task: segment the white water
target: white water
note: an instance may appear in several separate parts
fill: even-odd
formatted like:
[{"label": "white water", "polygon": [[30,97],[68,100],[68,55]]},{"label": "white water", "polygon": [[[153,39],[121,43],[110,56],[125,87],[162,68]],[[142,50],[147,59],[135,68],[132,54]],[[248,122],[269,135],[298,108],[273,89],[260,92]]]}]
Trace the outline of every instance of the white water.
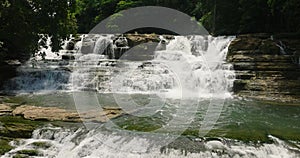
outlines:
[{"label": "white water", "polygon": [[173,72],[179,82],[173,87],[175,88],[169,92],[174,96],[175,95],[181,94],[185,95],[181,97],[207,97],[224,95],[229,98],[230,94],[229,91],[233,84],[235,77],[234,71],[224,63],[225,60],[228,49],[227,49],[233,37],[219,37],[215,38],[208,36],[209,37],[197,36],[193,36],[191,37],[177,37],[167,45],[167,49],[164,51],[157,51],[155,61],[167,65],[169,69]]},{"label": "white water", "polygon": [[[115,68],[108,66],[114,62],[110,60],[102,60],[98,59],[99,53],[105,51],[102,45],[112,45],[110,36],[100,36],[95,43],[95,47],[92,54],[84,54],[76,60],[79,63],[85,63],[83,67],[78,66],[72,75],[73,83],[73,90],[78,90],[94,87],[94,89],[100,92],[127,93],[157,93],[166,92],[165,95],[173,98],[189,96],[190,97],[210,97],[214,94],[230,97],[230,89],[235,78],[234,71],[231,70],[231,66],[224,62],[226,57],[227,49],[233,37],[213,37],[195,36],[187,37],[179,36],[168,43],[166,50],[156,51],[154,59],[147,61],[117,61]],[[103,80],[108,73],[112,77]],[[92,73],[95,75],[87,75]]]},{"label": "white water", "polygon": [[[120,135],[114,133],[108,134],[95,132],[95,131],[86,132],[82,129],[74,130],[66,129],[55,127],[45,127],[34,131],[32,139],[22,140],[11,142],[11,145],[15,146],[16,148],[5,154],[2,158],[7,158],[11,157],[20,150],[31,149],[39,150],[39,157],[72,158],[98,158],[102,157],[104,158],[108,157],[112,158],[131,157],[136,158],[145,157],[149,158],[158,157],[174,158],[172,157],[189,157],[196,158],[203,157],[226,158],[232,157],[237,158],[294,158],[298,156],[299,152],[299,148],[294,147],[282,141],[275,137],[270,135],[269,139],[275,142],[271,144],[259,144],[255,145],[250,143],[247,144],[242,142],[225,139],[207,141],[198,139],[189,140],[191,144],[197,144],[196,148],[190,145],[191,149],[196,149],[195,152],[184,151],[167,148],[164,151],[151,144],[151,140]],[[35,142],[45,142],[51,146],[47,149],[38,148],[31,144]],[[189,150],[188,144],[186,144],[185,148]],[[178,144],[178,147],[184,147],[184,146]]]},{"label": "white water", "polygon": [[[62,56],[68,51],[60,51],[57,56],[56,53],[50,52],[51,47],[40,49],[46,52],[45,61],[35,57],[19,69],[19,75],[10,82],[6,87],[7,90],[27,92],[32,92],[53,91],[57,90],[64,91],[77,91],[88,90],[97,91],[100,93],[161,93],[165,96],[173,98],[190,97],[201,97],[206,98],[213,97],[230,97],[230,91],[235,77],[234,72],[229,64],[224,63],[226,57],[227,49],[233,37],[190,36],[188,37],[178,36],[173,40],[169,41],[165,50],[161,49],[155,51],[155,56],[153,60],[145,61],[132,61],[107,59],[116,55],[114,51],[117,47],[113,40],[114,35],[84,35],[81,42],[75,43],[76,54],[73,54],[76,60],[61,60]],[[83,45],[86,49],[82,53]],[[46,44],[50,44],[49,38]],[[137,52],[141,54],[144,52]]]}]

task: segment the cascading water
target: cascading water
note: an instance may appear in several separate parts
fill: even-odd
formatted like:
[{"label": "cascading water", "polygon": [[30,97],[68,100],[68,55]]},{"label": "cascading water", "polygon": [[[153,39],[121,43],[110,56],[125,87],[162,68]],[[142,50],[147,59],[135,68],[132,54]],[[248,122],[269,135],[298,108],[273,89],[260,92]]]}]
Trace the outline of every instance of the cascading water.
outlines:
[{"label": "cascading water", "polygon": [[[50,90],[62,90],[66,91],[71,90],[78,91],[82,90],[115,93],[157,93],[166,92],[173,96],[184,94],[193,94],[195,96],[210,97],[212,93],[226,94],[226,96],[230,96],[229,91],[234,79],[234,74],[229,64],[224,63],[228,46],[233,37],[227,37],[195,36],[186,37],[182,36],[175,37],[175,39],[167,42],[166,49],[162,49],[155,51],[154,59],[146,61],[138,61],[118,60],[114,60],[116,49],[129,49],[126,45],[128,41],[122,42],[123,37],[114,41],[114,35],[85,35],[82,41],[78,42],[74,47],[82,47],[76,52],[72,52],[76,62],[69,60],[62,60],[64,54],[69,53],[67,50],[58,52],[59,59],[47,50],[40,51],[46,51],[46,55],[43,59],[34,58],[19,69],[19,76],[11,80],[6,89],[27,92],[38,92]],[[128,57],[131,55],[124,54]]]},{"label": "cascading water", "polygon": [[[169,158],[178,157],[187,157],[192,158],[207,157],[226,158],[230,157],[243,158],[264,158],[268,157],[281,158],[297,157],[297,151],[299,152],[297,146],[294,147],[284,142],[273,136],[269,135],[269,139],[275,143],[273,144],[265,144],[261,145],[249,144],[244,144],[243,142],[235,141],[229,139],[207,140],[191,139],[193,138],[186,139],[182,139],[179,141],[185,141],[185,147],[189,147],[193,148],[194,152],[188,152],[184,154],[183,151],[172,149],[161,149],[151,145],[150,140],[142,139],[134,139],[122,138],[112,133],[97,133],[97,131],[93,131],[87,132],[83,129],[73,130],[75,129],[67,129],[56,127],[46,127],[34,131],[32,139],[24,140],[17,140],[10,143],[17,147],[1,157],[6,158],[12,157],[17,151],[24,150],[39,150],[39,157],[52,157],[63,158],[68,157],[73,158],[86,157],[84,158],[115,157],[128,157],[137,158],[144,157],[148,158],[157,157]],[[145,151],[141,153],[137,152],[128,152],[133,148],[138,151]],[[112,143],[116,144],[118,148],[113,148],[108,145]],[[36,147],[36,143],[42,144],[43,142],[44,146]],[[151,152],[147,152],[148,149],[151,148]],[[177,142],[179,146],[181,144]],[[190,146],[187,144],[193,144]]]},{"label": "cascading water", "polygon": [[[85,41],[84,40],[84,44],[90,44],[91,46],[91,42],[94,46],[90,49],[84,49],[84,47],[82,47],[78,53],[76,58],[76,62],[73,64],[74,68],[74,70],[72,74],[70,80],[71,85],[72,83],[72,89],[73,91],[88,90],[95,90],[96,88],[95,84],[98,79],[103,80],[105,75],[106,75],[110,68],[112,64],[112,62],[108,61],[108,56],[114,56],[114,54],[113,35],[107,35],[103,36],[99,36],[95,37],[96,39],[92,39],[92,41]],[[90,39],[86,37],[82,39]],[[98,76],[103,75],[100,77]],[[95,40],[97,41],[93,42]]]},{"label": "cascading water", "polygon": [[231,37],[221,37],[213,38],[214,37],[195,36],[187,37],[179,36],[170,41],[165,50],[160,50],[155,52],[155,56],[153,60],[141,63],[128,64],[129,66],[118,75],[112,84],[114,84],[114,92],[136,93],[141,92],[150,92],[155,93],[164,91],[174,95],[178,95],[185,94],[186,96],[203,97],[209,97],[211,93],[225,94],[230,97],[229,91],[232,86],[235,76],[229,64],[225,65],[224,61],[226,57],[227,49],[230,42],[233,38]]}]

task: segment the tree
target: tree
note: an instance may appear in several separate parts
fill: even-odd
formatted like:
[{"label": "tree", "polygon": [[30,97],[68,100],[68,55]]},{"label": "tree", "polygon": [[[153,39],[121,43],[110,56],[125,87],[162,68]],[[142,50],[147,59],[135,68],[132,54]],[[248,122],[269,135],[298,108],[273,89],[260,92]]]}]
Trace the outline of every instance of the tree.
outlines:
[{"label": "tree", "polygon": [[29,58],[31,54],[35,53],[38,49],[38,42],[41,37],[41,34],[45,34],[52,37],[52,45],[54,50],[58,50],[60,48],[61,40],[67,38],[71,34],[76,32],[76,20],[73,12],[75,11],[75,0],[6,0],[0,0],[1,7],[0,12],[0,19],[1,23],[0,34],[0,40],[2,44],[1,52],[2,60],[9,59],[19,59],[25,61]]},{"label": "tree", "polygon": [[267,29],[266,24],[268,23],[269,19],[269,9],[267,4],[267,0],[250,0],[252,1],[246,0],[240,0],[241,19],[239,25],[240,26],[239,31],[241,33],[246,33],[265,32],[269,32]]}]

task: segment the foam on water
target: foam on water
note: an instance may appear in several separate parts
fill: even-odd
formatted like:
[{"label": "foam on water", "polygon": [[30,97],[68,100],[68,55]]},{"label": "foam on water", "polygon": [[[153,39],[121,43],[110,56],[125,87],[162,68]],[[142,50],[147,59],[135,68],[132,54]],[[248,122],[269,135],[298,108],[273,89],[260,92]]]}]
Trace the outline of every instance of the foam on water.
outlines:
[{"label": "foam on water", "polygon": [[[33,139],[14,141],[10,144],[16,147],[15,148],[1,157],[6,158],[11,157],[18,152],[16,151],[35,149],[41,153],[38,157],[75,158],[79,157],[86,158],[111,157],[111,158],[124,157],[147,157],[151,158],[156,157],[206,157],[227,158],[231,157],[240,158],[264,158],[268,157],[277,158],[293,158],[299,156],[300,148],[296,148],[275,137],[270,135],[269,138],[275,142],[272,144],[268,144],[264,143],[255,145],[227,139],[214,140],[208,141],[195,139],[189,141],[199,144],[198,146],[199,150],[193,152],[186,151],[179,150],[184,146],[177,146],[178,150],[171,148],[166,148],[162,150],[153,144],[152,141],[145,138],[139,138],[115,134],[115,133],[108,134],[92,131],[88,132],[83,129],[74,130],[52,127],[43,127],[45,128],[38,129],[33,132]],[[33,142],[43,142],[48,144],[51,146],[46,149],[34,147]],[[114,146],[110,146],[110,144],[114,144]]]}]

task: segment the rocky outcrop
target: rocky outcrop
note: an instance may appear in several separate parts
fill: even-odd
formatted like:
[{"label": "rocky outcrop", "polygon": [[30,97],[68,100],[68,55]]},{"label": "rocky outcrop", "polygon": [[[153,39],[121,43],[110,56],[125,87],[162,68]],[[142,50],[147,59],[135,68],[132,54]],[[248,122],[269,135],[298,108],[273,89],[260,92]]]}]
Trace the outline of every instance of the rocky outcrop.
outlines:
[{"label": "rocky outcrop", "polygon": [[11,114],[13,110],[11,106],[4,104],[0,104],[0,116],[4,116],[11,115]]},{"label": "rocky outcrop", "polygon": [[125,113],[121,109],[117,108],[106,108],[101,111],[97,110],[93,110],[80,113],[55,107],[39,107],[27,105],[22,105],[13,110],[12,113],[15,116],[21,116],[25,118],[25,119],[34,120],[58,121],[77,122],[87,121],[92,122],[105,122],[109,120],[110,119],[115,118]]},{"label": "rocky outcrop", "polygon": [[236,72],[237,78],[234,84],[234,92],[238,95],[244,97],[256,98],[270,100],[274,100],[288,102],[300,102],[300,66],[299,62],[300,52],[300,39],[289,39],[288,37],[277,39],[266,34],[257,34],[253,35],[240,35],[230,44],[227,60],[232,63]]},{"label": "rocky outcrop", "polygon": [[22,105],[13,110],[12,114],[15,116],[21,116],[25,118],[26,119],[35,120],[39,120],[58,121],[71,121],[78,122],[80,118],[78,117],[77,113],[69,112],[67,110],[58,108],[56,107],[39,107],[26,105]]}]

